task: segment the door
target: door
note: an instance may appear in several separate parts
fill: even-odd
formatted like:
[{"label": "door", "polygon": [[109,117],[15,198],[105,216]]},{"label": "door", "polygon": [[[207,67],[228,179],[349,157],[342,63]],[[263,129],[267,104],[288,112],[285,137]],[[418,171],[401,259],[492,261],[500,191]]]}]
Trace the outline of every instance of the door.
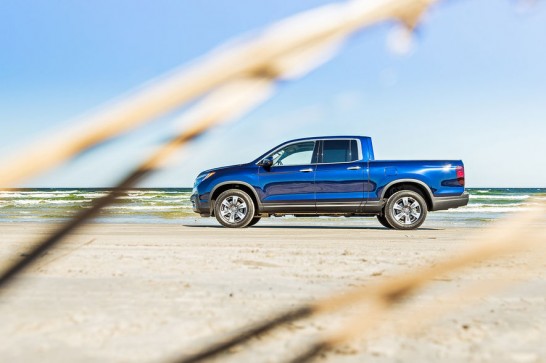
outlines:
[{"label": "door", "polygon": [[261,195],[263,210],[267,212],[290,213],[315,213],[315,191],[314,184],[318,142],[314,141],[303,141],[287,145],[275,151],[269,155],[273,160],[273,165],[268,169],[260,166],[259,173],[259,181],[262,191]]},{"label": "door", "polygon": [[351,139],[337,139],[333,140],[325,140],[321,141],[321,147],[319,152],[315,178],[317,211],[320,213],[353,213],[359,210],[364,201],[365,195],[365,185],[367,177],[367,163],[363,161],[360,149],[358,144],[359,140]]}]

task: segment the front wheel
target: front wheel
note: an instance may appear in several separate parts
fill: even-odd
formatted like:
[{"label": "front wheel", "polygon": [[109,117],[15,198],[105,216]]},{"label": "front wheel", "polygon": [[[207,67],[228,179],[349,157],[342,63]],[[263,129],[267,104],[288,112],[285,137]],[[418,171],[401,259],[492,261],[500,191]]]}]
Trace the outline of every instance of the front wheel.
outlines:
[{"label": "front wheel", "polygon": [[220,194],[216,200],[214,212],[215,212],[215,216],[219,223],[228,228],[240,228],[247,227],[253,220],[255,212],[255,207],[253,201],[247,193],[238,189],[230,189]]},{"label": "front wheel", "polygon": [[387,223],[396,229],[403,230],[408,230],[415,229],[422,225],[425,220],[427,213],[427,206],[425,201],[419,193],[411,190],[401,190],[390,196],[385,206],[385,216]]}]

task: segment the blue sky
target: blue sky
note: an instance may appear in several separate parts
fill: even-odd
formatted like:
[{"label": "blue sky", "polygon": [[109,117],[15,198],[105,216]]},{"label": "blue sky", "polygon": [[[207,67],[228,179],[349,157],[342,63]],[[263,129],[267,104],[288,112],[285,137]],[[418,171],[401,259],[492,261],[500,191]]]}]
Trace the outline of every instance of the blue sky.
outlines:
[{"label": "blue sky", "polygon": [[[241,119],[213,131],[185,150],[180,159],[168,169],[147,180],[143,186],[188,187],[198,172],[211,167],[246,162],[282,141],[303,136],[353,134],[373,136],[376,156],[380,159],[464,159],[467,173],[467,185],[471,187],[546,187],[545,155],[546,115],[546,4],[540,2],[525,11],[514,1],[490,0],[461,0],[442,3],[430,11],[416,33],[414,46],[408,54],[397,54],[387,45],[394,28],[390,24],[368,29],[352,37],[336,58],[298,82],[280,84],[276,95],[268,102]],[[44,133],[71,123],[75,118],[164,73],[189,62],[229,39],[260,28],[289,15],[330,2],[314,0],[282,2],[273,0],[205,1],[74,0],[34,1],[0,1],[0,155],[5,156]],[[27,182],[22,186],[69,187],[111,186],[172,130],[172,121],[180,115],[173,114],[80,157],[64,166]],[[239,148],[226,153],[222,146],[238,139]]]}]

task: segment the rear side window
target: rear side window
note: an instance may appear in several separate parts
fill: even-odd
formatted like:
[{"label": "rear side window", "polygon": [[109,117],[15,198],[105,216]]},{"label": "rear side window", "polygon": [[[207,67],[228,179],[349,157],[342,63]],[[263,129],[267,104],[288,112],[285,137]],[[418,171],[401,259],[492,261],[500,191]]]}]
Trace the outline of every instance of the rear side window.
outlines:
[{"label": "rear side window", "polygon": [[347,162],[354,161],[359,159],[357,143],[356,140],[323,140],[322,163],[334,163]]}]

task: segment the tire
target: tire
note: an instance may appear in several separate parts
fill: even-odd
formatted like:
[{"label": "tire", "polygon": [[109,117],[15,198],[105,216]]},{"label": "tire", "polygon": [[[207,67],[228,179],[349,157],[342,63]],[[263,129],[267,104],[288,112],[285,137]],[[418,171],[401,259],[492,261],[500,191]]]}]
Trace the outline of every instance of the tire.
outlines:
[{"label": "tire", "polygon": [[427,206],[425,201],[421,194],[411,190],[401,190],[390,196],[385,206],[384,212],[387,223],[392,226],[392,228],[400,230],[410,230],[415,229],[422,225],[426,218],[427,212]]},{"label": "tire", "polygon": [[383,215],[377,215],[377,218],[380,223],[380,224],[389,229],[393,229],[393,228],[388,222],[385,216]]},{"label": "tire", "polygon": [[261,219],[262,218],[258,216],[253,218],[252,218],[251,222],[246,226],[248,227],[253,226],[258,223]]},{"label": "tire", "polygon": [[255,206],[253,201],[247,193],[238,189],[230,189],[220,194],[216,200],[214,210],[215,216],[219,223],[228,228],[243,228],[248,226],[253,220],[255,213]]}]

